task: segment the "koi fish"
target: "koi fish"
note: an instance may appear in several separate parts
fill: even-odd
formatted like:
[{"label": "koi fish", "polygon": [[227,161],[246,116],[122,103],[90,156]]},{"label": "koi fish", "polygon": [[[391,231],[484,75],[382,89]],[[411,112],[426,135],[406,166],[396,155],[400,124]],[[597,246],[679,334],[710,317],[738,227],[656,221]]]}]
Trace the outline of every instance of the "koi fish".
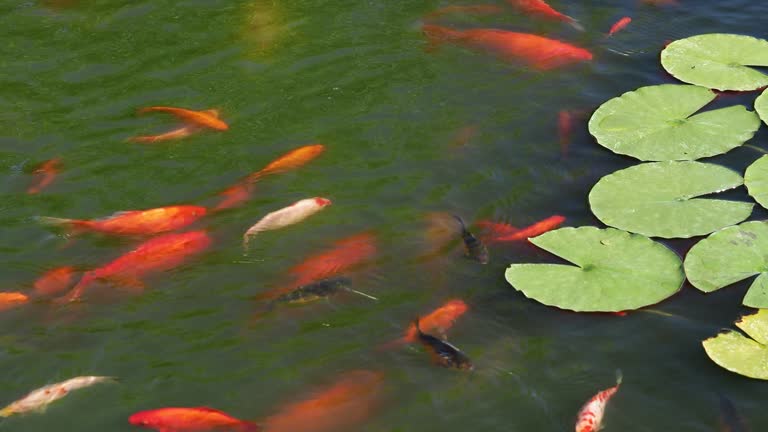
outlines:
[{"label": "koi fish", "polygon": [[37,167],[32,173],[38,176],[38,180],[26,190],[28,194],[37,194],[52,183],[58,175],[62,166],[61,159],[59,158],[55,158],[44,162]]},{"label": "koi fish", "polygon": [[481,240],[486,243],[490,243],[499,237],[508,236],[517,232],[521,230],[520,229],[506,223],[495,222],[488,220],[480,220],[475,225],[479,227],[482,232]]},{"label": "koi fish", "polygon": [[726,396],[726,395],[718,393],[720,413],[720,432],[747,432],[750,430],[744,418],[740,415],[732,401]]},{"label": "koi fish", "polygon": [[615,386],[605,390],[601,391],[594,396],[582,407],[577,416],[577,420],[575,428],[575,432],[595,432],[601,429],[605,409],[609,401],[618,390],[622,382],[622,375],[620,371],[617,371],[617,380]]},{"label": "koi fish", "polygon": [[423,30],[433,48],[442,43],[464,44],[474,48],[485,49],[495,53],[505,59],[519,61],[541,71],[546,71],[583,61],[589,61],[593,59],[592,53],[585,49],[560,41],[532,34],[513,32],[495,29],[474,29],[462,31],[434,25],[423,25]]},{"label": "koi fish", "polygon": [[154,106],[140,109],[139,112],[141,114],[149,112],[163,112],[171,114],[188,123],[197,126],[222,131],[228,130],[229,126],[218,117],[218,111],[214,110],[196,111],[180,108],[160,106]]},{"label": "koi fish", "polygon": [[185,138],[199,131],[200,128],[193,126],[184,126],[165,133],[154,135],[129,137],[127,141],[141,143],[154,143],[162,141],[176,140]]},{"label": "koi fish", "polygon": [[91,386],[98,383],[117,382],[116,378],[104,376],[79,376],[59,383],[48,385],[33,391],[21,399],[7,406],[0,411],[0,417],[9,417],[15,414],[24,414],[34,412],[40,413],[44,412],[49,404],[66,396],[72,391]]},{"label": "koi fish", "polygon": [[383,374],[366,370],[357,370],[346,373],[334,384],[328,388],[317,392],[303,400],[287,406],[260,422],[266,432],[331,432],[339,430],[362,430],[360,427],[373,412],[378,404],[383,382]]},{"label": "koi fish", "polygon": [[487,248],[484,243],[475,237],[467,228],[463,220],[459,216],[453,215],[456,220],[461,224],[461,232],[463,243],[464,241],[466,255],[470,258],[482,264],[487,264],[489,261],[489,254]]},{"label": "koi fish", "polygon": [[500,13],[504,11],[502,8],[496,5],[452,5],[450,6],[442,7],[424,16],[424,20],[430,20],[438,18],[444,15],[457,13],[466,14],[471,14],[480,15]]},{"label": "koi fish", "polygon": [[241,182],[226,189],[218,194],[222,199],[213,209],[214,211],[218,211],[237,207],[249,200],[253,189],[253,186],[249,183],[245,182]]},{"label": "koi fish", "polygon": [[144,285],[140,278],[148,274],[168,270],[179,266],[190,257],[200,253],[208,248],[212,243],[211,239],[205,231],[193,231],[182,233],[170,233],[158,236],[143,243],[139,246],[102,267],[86,272],[75,287],[67,294],[56,301],[61,302],[71,302],[80,300],[86,288],[96,281],[105,280],[139,290],[143,290]]},{"label": "koi fish", "polygon": [[584,29],[578,21],[571,17],[559,12],[546,3],[544,0],[506,0],[509,4],[521,11],[528,14],[535,15],[548,19],[567,23],[579,31],[583,31]]},{"label": "koi fish", "polygon": [[529,226],[516,231],[507,235],[499,236],[494,238],[493,241],[499,242],[518,241],[525,240],[540,235],[556,228],[565,222],[566,218],[560,215],[554,215]]},{"label": "koi fish", "polygon": [[473,370],[474,368],[468,356],[456,347],[451,344],[431,335],[422,332],[419,325],[419,319],[415,318],[414,325],[416,329],[419,342],[430,351],[434,361],[441,366],[449,368],[454,368],[464,370]]},{"label": "koi fish", "polygon": [[[427,315],[420,318],[420,325],[423,330],[429,333],[436,333],[445,338],[447,330],[451,328],[459,317],[463,315],[468,309],[468,305],[463,301],[458,299],[454,299],[448,301],[444,304]],[[382,345],[381,348],[392,348],[398,345],[412,343],[418,341],[418,331],[414,323],[410,324],[403,337]]]},{"label": "koi fish", "polygon": [[461,128],[456,134],[452,142],[451,147],[456,148],[465,147],[478,133],[478,127],[475,125],[469,125]]},{"label": "koi fish", "polygon": [[620,31],[626,27],[631,23],[632,19],[631,17],[625,16],[612,25],[607,36],[611,36],[617,32]]},{"label": "koi fish", "polygon": [[567,110],[561,110],[558,114],[558,133],[561,150],[561,155],[563,158],[567,157],[568,149],[570,145],[573,128],[573,116],[571,112]]},{"label": "koi fish", "polygon": [[69,227],[73,234],[82,231],[91,231],[115,235],[151,235],[180,229],[189,225],[206,215],[207,211],[206,207],[181,205],[183,206],[174,206],[162,207],[146,210],[121,211],[102,219],[89,220],[69,219],[46,217],[38,217],[40,222],[50,225]]},{"label": "koi fish", "polygon": [[67,266],[52,269],[44,274],[34,282],[34,293],[40,297],[48,297],[60,294],[68,289],[73,282],[76,269],[73,267]]},{"label": "koi fish", "polygon": [[244,235],[244,244],[247,245],[249,238],[261,232],[279,229],[302,221],[306,219],[310,216],[322,210],[333,203],[329,199],[318,197],[304,199],[282,209],[269,213],[246,231]]},{"label": "koi fish", "polygon": [[29,302],[29,297],[21,292],[0,292],[0,312],[7,310],[12,309]]},{"label": "koi fish", "polygon": [[138,412],[131,415],[128,420],[131,425],[147,428],[154,429],[160,432],[195,432],[214,431],[255,432],[261,430],[257,424],[247,421],[238,419],[222,411],[206,407],[185,408],[181,407],[170,407]]}]

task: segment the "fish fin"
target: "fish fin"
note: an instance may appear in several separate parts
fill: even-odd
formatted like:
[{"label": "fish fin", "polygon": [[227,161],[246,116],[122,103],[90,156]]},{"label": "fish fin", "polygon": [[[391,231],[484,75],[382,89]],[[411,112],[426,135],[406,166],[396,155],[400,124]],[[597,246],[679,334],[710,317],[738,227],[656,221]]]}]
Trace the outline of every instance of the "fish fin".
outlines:
[{"label": "fish fin", "polygon": [[5,418],[9,417],[15,414],[15,412],[11,406],[8,406],[0,410],[0,417]]},{"label": "fish fin", "polygon": [[623,380],[623,374],[621,370],[622,369],[617,369],[616,372],[616,385],[617,387],[621,385]]},{"label": "fish fin", "polygon": [[419,321],[420,323],[420,317],[417,316],[414,321],[414,325],[416,329],[419,336],[425,335],[424,334],[420,328],[420,326]]},{"label": "fish fin", "polygon": [[140,293],[144,291],[145,285],[141,280],[133,276],[121,275],[113,275],[104,279],[109,281],[121,287],[129,288],[133,291]]},{"label": "fish fin", "polygon": [[67,235],[75,235],[85,230],[91,225],[90,221],[74,219],[60,218],[41,216],[36,216],[34,220],[44,225],[67,229]]},{"label": "fish fin", "polygon": [[256,423],[251,421],[243,420],[238,428],[238,432],[256,432],[260,431],[261,427]]},{"label": "fish fin", "polygon": [[428,52],[433,52],[445,41],[455,40],[460,38],[460,32],[445,27],[428,24],[424,24],[422,27],[422,33],[426,36],[429,43],[425,49]]},{"label": "fish fin", "polygon": [[579,21],[573,18],[569,17],[567,17],[571,19],[569,19],[568,24],[576,30],[582,32],[586,31],[583,25],[579,23]]},{"label": "fish fin", "polygon": [[216,409],[204,406],[198,406],[200,407],[196,407],[193,409],[200,411],[213,413],[224,414],[228,416],[228,414],[223,411]]},{"label": "fish fin", "polygon": [[217,109],[211,109],[202,111],[200,111],[206,114],[213,116],[211,117],[219,118],[220,115],[220,111]]}]

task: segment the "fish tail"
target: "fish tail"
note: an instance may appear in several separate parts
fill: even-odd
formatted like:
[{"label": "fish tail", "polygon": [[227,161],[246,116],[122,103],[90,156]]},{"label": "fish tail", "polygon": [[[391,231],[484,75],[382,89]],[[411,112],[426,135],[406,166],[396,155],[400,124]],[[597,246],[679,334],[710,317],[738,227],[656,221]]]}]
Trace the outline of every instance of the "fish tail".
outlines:
[{"label": "fish tail", "polygon": [[261,430],[260,426],[256,423],[251,421],[243,420],[237,428],[237,432],[257,432]]},{"label": "fish tail", "polygon": [[95,280],[95,278],[91,272],[86,272],[81,278],[77,285],[70,290],[70,292],[59,298],[53,301],[59,304],[64,304],[79,301],[85,289],[89,284]]},{"label": "fish tail", "polygon": [[11,406],[1,409],[0,412],[0,417],[5,418],[12,416],[15,413],[12,407]]},{"label": "fish tail", "polygon": [[461,226],[462,232],[466,232],[468,230],[464,221],[460,216],[454,214],[450,215],[457,220]]},{"label": "fish tail", "polygon": [[414,321],[414,324],[416,329],[419,336],[423,336],[424,334],[420,328],[419,321],[420,323],[420,318],[421,317],[417,316]]},{"label": "fish tail", "polygon": [[71,219],[50,217],[38,216],[35,219],[40,223],[45,225],[57,227],[62,227],[67,229],[70,235],[77,234],[78,232],[88,228],[91,226],[91,222],[86,220]]},{"label": "fish tail", "polygon": [[144,143],[153,143],[157,141],[157,136],[133,136],[135,137],[130,137],[126,140],[127,142]]},{"label": "fish tail", "polygon": [[566,17],[568,18],[567,23],[576,30],[582,32],[586,31],[585,30],[584,26],[577,20],[573,18],[570,17]]},{"label": "fish tail", "polygon": [[622,369],[617,369],[616,372],[616,387],[618,387],[622,384],[623,378],[623,374],[621,370]]},{"label": "fish tail", "polygon": [[430,24],[425,24],[421,26],[423,34],[427,37],[429,44],[426,50],[429,51],[433,51],[437,49],[442,42],[456,40],[461,37],[461,32],[448,28]]}]

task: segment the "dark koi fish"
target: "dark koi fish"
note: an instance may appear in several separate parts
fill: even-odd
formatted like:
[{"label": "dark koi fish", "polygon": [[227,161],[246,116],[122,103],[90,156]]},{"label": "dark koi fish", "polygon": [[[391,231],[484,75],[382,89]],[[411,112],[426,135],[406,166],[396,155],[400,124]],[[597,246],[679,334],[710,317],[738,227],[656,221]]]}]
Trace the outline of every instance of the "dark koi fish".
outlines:
[{"label": "dark koi fish", "polygon": [[474,368],[468,356],[451,344],[431,335],[422,332],[419,325],[419,317],[414,322],[419,342],[430,351],[435,362],[441,366],[449,368],[454,368],[462,370],[473,370]]},{"label": "dark koi fish", "polygon": [[463,219],[456,215],[453,215],[460,224],[462,232],[461,234],[466,250],[466,255],[470,258],[482,264],[487,264],[489,261],[489,253],[485,244],[476,237],[467,229]]},{"label": "dark koi fish", "polygon": [[720,432],[747,432],[751,430],[747,425],[745,420],[739,413],[731,400],[723,394],[718,394],[720,411]]}]

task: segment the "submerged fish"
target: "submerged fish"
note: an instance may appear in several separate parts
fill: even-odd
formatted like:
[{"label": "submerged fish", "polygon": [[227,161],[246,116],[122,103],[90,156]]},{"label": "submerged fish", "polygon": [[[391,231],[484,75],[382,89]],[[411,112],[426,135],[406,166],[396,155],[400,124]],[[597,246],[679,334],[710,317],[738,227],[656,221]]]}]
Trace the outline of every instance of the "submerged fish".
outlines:
[{"label": "submerged fish", "polygon": [[29,302],[29,298],[26,294],[19,292],[0,292],[0,312],[18,307]]},{"label": "submerged fish", "polygon": [[750,429],[747,424],[744,418],[740,415],[732,401],[725,394],[718,393],[720,413],[720,432],[749,432]]},{"label": "submerged fish", "polygon": [[358,431],[367,430],[361,426],[372,414],[379,402],[383,381],[383,374],[378,372],[363,370],[355,370],[344,374],[330,387],[316,392],[301,401],[285,406],[273,415],[268,417],[261,422],[265,432],[313,432]]},{"label": "submerged fish", "polygon": [[66,396],[72,391],[90,386],[95,384],[109,382],[116,382],[116,378],[104,376],[80,376],[59,383],[48,385],[33,391],[21,399],[0,410],[0,417],[8,417],[15,414],[23,414],[33,412],[44,412],[48,405],[53,402]]},{"label": "submerged fish", "polygon": [[541,71],[549,70],[579,62],[593,60],[593,54],[587,50],[564,42],[528,33],[520,33],[494,29],[483,29],[457,30],[434,25],[423,25],[422,29],[434,48],[442,43],[464,44],[471,47],[489,50],[507,60],[519,61]]},{"label": "submerged fish", "polygon": [[617,371],[617,380],[615,386],[605,390],[601,391],[591,398],[580,410],[577,416],[577,420],[575,428],[575,432],[596,432],[602,428],[602,421],[606,407],[609,401],[618,391],[622,381],[622,375],[620,371]]},{"label": "submerged fish", "polygon": [[307,303],[331,296],[343,291],[359,294],[374,300],[378,300],[376,298],[351,288],[351,279],[344,277],[338,277],[320,280],[306,285],[301,286],[290,292],[281,295],[269,303],[273,305],[280,303],[295,304],[300,304]]},{"label": "submerged fish", "polygon": [[522,241],[543,234],[556,228],[565,222],[566,218],[560,215],[554,215],[529,226],[507,234],[494,237],[493,241],[499,242],[518,241]]},{"label": "submerged fish", "polygon": [[487,248],[484,243],[475,237],[467,228],[463,220],[458,216],[454,215],[454,218],[461,224],[461,234],[465,247],[467,256],[472,259],[482,264],[487,264],[489,261],[489,254]]},{"label": "submerged fish", "polygon": [[506,0],[509,4],[521,11],[533,15],[537,15],[547,19],[564,22],[569,24],[577,30],[583,31],[584,29],[575,19],[558,11],[553,8],[543,0]]},{"label": "submerged fish", "polygon": [[55,158],[44,162],[37,167],[33,172],[39,179],[27,189],[27,194],[36,194],[40,192],[54,181],[60,172],[62,165],[60,158]]},{"label": "submerged fish", "polygon": [[473,370],[474,368],[468,356],[456,347],[451,344],[431,335],[422,332],[419,323],[419,317],[414,322],[419,342],[429,350],[435,362],[443,367],[454,368],[465,370]]},{"label": "submerged fish", "polygon": [[47,297],[60,294],[68,289],[73,282],[76,269],[70,266],[65,266],[61,267],[55,268],[45,273],[34,282],[34,294],[40,297]]},{"label": "submerged fish", "polygon": [[282,209],[269,213],[248,229],[244,234],[244,245],[247,246],[249,238],[261,232],[279,229],[291,225],[298,223],[304,220],[328,206],[332,204],[331,200],[319,197],[304,199]]},{"label": "submerged fish", "polygon": [[[446,331],[451,328],[458,318],[468,311],[468,306],[465,302],[459,299],[454,299],[448,301],[444,304],[429,314],[419,319],[420,328],[424,331],[431,333],[436,332],[444,336]],[[408,327],[403,339],[407,342],[414,342],[418,340],[418,335],[419,331],[416,327],[415,322]]]},{"label": "submerged fish", "polygon": [[500,13],[504,11],[500,6],[494,5],[450,5],[438,9],[424,16],[424,20],[428,20],[435,19],[447,14],[459,13],[464,14],[491,14]]},{"label": "submerged fish", "polygon": [[631,23],[632,19],[631,17],[625,16],[619,20],[614,24],[613,24],[608,33],[608,36],[611,36],[617,32],[620,31],[626,27]]},{"label": "submerged fish", "polygon": [[162,432],[187,432],[220,431],[247,432],[256,432],[261,429],[257,424],[247,421],[238,419],[222,411],[206,407],[193,407],[189,408],[179,407],[169,407],[138,412],[129,417],[129,424],[136,426],[153,429]]},{"label": "submerged fish", "polygon": [[200,253],[209,247],[212,243],[211,239],[205,231],[192,231],[192,232],[164,234],[144,242],[134,249],[103,266],[94,270],[86,272],[75,287],[67,294],[56,301],[61,302],[71,302],[80,300],[86,289],[96,281],[105,280],[141,291],[145,284],[139,279],[148,274],[172,269],[179,266],[192,256]]},{"label": "submerged fish", "polygon": [[214,110],[197,111],[181,108],[161,106],[155,106],[140,109],[138,113],[157,112],[163,112],[171,114],[188,123],[197,126],[222,131],[228,130],[229,126],[218,117],[218,111]]},{"label": "submerged fish", "polygon": [[146,210],[140,210],[122,211],[106,218],[90,220],[68,219],[45,217],[37,218],[42,222],[47,224],[68,227],[75,233],[79,231],[91,231],[116,235],[151,235],[179,229],[190,225],[207,214],[207,208],[198,206],[182,206],[163,207]]},{"label": "submerged fish", "polygon": [[[199,132],[203,129],[199,124],[188,124],[184,126],[165,133],[154,135],[130,137],[127,141],[142,143],[154,143],[164,141],[175,140],[184,138]],[[209,115],[218,119],[219,114],[218,110],[213,109],[209,110],[201,111],[202,115]]]}]

